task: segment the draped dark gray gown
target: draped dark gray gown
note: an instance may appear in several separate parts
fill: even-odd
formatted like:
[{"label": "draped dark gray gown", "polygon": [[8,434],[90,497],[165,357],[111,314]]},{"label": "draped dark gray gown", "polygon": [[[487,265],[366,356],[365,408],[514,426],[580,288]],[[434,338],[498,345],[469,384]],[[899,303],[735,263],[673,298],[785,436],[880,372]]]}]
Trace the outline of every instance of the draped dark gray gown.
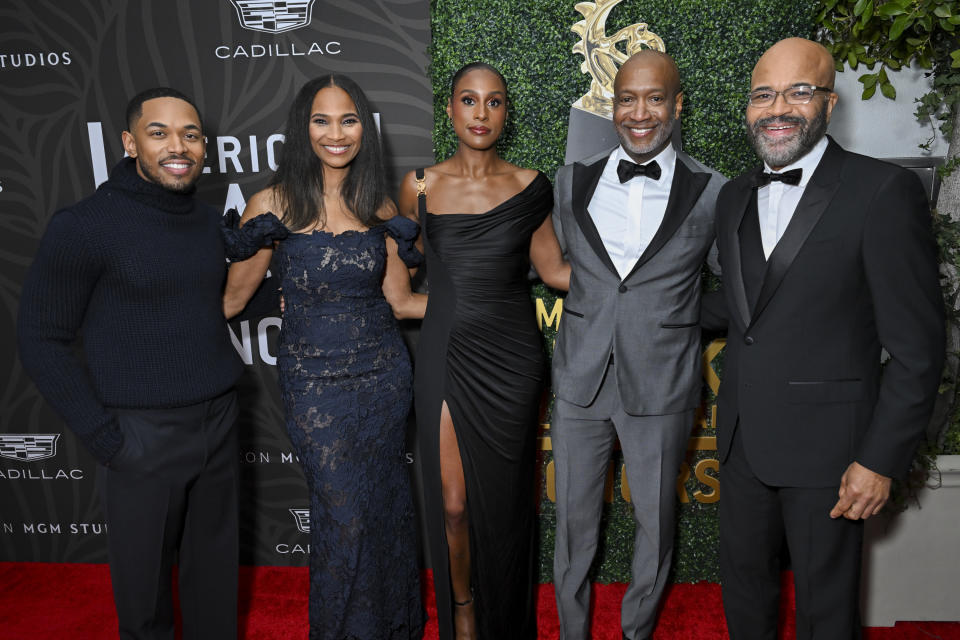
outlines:
[{"label": "draped dark gray gown", "polygon": [[483,214],[428,214],[424,195],[419,198],[430,294],[417,352],[414,383],[420,455],[422,459],[428,538],[434,577],[441,640],[453,639],[452,604],[439,463],[439,421],[444,400],[452,417],[464,470],[471,550],[471,577],[479,637],[483,640],[536,638],[535,593],[535,445],[546,364],[528,283],[530,237],[553,208],[551,182],[541,173],[521,192]]}]

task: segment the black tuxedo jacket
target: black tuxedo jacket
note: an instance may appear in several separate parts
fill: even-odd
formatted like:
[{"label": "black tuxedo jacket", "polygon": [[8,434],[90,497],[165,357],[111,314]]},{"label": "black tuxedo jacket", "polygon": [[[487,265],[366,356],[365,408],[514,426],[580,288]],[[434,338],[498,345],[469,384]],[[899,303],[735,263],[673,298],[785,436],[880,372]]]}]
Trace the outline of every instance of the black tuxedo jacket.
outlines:
[{"label": "black tuxedo jacket", "polygon": [[[760,167],[724,185],[717,202],[718,245],[724,281],[722,298],[729,331],[718,401],[718,449],[722,461],[728,455],[735,427],[739,429],[752,470],[761,481],[774,486],[817,487],[835,486],[852,460],[888,477],[905,473],[930,417],[941,374],[945,347],[944,313],[928,203],[919,179],[905,168],[845,151],[832,140],[807,186],[787,229],[764,265],[760,246],[743,247],[741,226],[748,215],[756,215],[756,189],[751,184]],[[760,251],[757,285],[751,306],[744,279],[744,251]],[[891,355],[881,375],[881,346]]]}]

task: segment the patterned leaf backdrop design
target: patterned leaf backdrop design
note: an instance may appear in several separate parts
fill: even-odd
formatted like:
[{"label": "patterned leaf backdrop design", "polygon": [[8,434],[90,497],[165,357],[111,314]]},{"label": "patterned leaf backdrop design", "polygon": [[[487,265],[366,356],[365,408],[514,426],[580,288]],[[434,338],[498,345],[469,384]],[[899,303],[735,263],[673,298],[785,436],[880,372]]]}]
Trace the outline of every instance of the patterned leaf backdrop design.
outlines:
[{"label": "patterned leaf backdrop design", "polygon": [[[308,79],[330,72],[346,72],[364,88],[381,117],[381,129],[394,181],[414,167],[431,163],[432,102],[425,73],[429,38],[428,2],[404,0],[315,0],[310,26],[278,34],[244,29],[230,0],[71,0],[8,0],[0,4],[0,270],[0,325],[7,357],[0,370],[0,434],[63,432],[55,458],[27,464],[0,458],[0,544],[6,560],[103,562],[106,558],[103,536],[69,534],[69,524],[102,523],[95,489],[95,465],[27,380],[15,355],[15,321],[21,284],[50,216],[58,208],[90,195],[95,186],[95,166],[112,167],[122,156],[123,113],[127,100],[139,90],[158,85],[173,86],[194,98],[204,116],[209,173],[200,182],[199,197],[219,209],[243,201],[264,186],[271,173],[268,161],[272,150],[283,148],[270,137],[282,132],[287,111],[297,89]],[[242,531],[243,562],[261,564],[305,564],[306,553],[278,555],[277,544],[307,544],[288,509],[306,505],[303,480],[283,428],[272,357],[276,352],[277,320],[268,308],[265,317],[247,318],[252,363],[241,385],[244,409],[241,436],[243,482]],[[8,479],[18,473],[53,474],[58,470],[75,471],[81,480]],[[37,523],[61,526],[60,534],[37,534]],[[244,347],[242,320],[231,327]],[[258,326],[266,326],[261,344]]]}]

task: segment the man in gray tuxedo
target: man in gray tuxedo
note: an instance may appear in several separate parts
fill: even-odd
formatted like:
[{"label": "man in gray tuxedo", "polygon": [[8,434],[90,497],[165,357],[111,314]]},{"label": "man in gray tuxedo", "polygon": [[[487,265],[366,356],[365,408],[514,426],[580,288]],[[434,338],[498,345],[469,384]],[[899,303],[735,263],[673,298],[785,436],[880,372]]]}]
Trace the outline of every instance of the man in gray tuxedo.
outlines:
[{"label": "man in gray tuxedo", "polygon": [[556,474],[557,518],[554,576],[562,640],[589,639],[589,570],[597,548],[604,482],[614,443],[619,437],[625,460],[636,525],[631,583],[622,602],[621,624],[624,638],[635,640],[651,637],[671,562],[674,532],[675,483],[701,394],[699,306],[702,267],[714,245],[714,204],[725,178],[675,148],[670,141],[684,101],[676,63],[668,55],[647,49],[627,59],[616,75],[613,122],[621,144],[616,148],[561,168],[557,173],[553,221],[560,244],[573,270],[553,359],[553,388],[556,396],[551,431]]}]

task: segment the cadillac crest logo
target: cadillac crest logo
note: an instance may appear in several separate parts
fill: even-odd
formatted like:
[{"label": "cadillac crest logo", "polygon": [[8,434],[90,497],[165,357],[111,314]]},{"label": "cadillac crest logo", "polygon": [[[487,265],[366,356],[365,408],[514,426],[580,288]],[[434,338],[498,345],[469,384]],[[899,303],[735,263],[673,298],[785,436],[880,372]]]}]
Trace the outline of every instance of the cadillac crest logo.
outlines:
[{"label": "cadillac crest logo", "polygon": [[312,7],[315,0],[230,0],[231,4],[235,7],[242,26],[246,29],[271,33],[282,33],[309,25],[312,18]]},{"label": "cadillac crest logo", "polygon": [[0,457],[21,462],[32,462],[51,458],[56,455],[56,444],[61,434],[1,434],[0,439]]},{"label": "cadillac crest logo", "polygon": [[295,518],[297,529],[302,533],[310,533],[310,518],[309,509],[298,509],[292,508],[288,510]]}]

